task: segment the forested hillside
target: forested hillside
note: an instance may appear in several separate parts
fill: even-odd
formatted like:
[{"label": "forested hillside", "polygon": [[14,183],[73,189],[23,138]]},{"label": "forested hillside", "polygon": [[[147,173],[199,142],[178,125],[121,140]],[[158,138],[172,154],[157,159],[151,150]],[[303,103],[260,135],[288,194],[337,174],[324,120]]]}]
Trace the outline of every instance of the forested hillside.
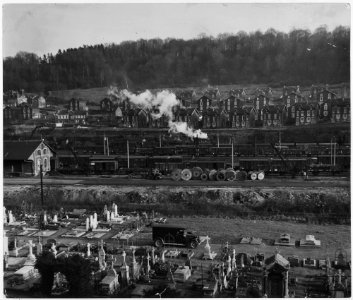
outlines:
[{"label": "forested hillside", "polygon": [[85,46],[75,49],[59,50],[57,54],[48,54],[38,58],[36,54],[21,52],[14,57],[4,58],[4,90],[15,89],[22,89],[33,92],[67,89],[100,87],[112,84],[133,89],[192,86],[209,84],[213,85],[241,83],[266,83],[274,86],[285,83],[289,84],[310,85],[317,82],[332,83],[349,82],[350,60],[350,28],[338,27],[331,32],[327,31],[325,27],[321,27],[312,32],[305,30],[293,30],[289,34],[270,29],[264,33],[258,32],[251,33],[223,34],[216,38],[203,35],[191,40],[171,39],[162,40],[158,39],[131,41],[115,44]]}]

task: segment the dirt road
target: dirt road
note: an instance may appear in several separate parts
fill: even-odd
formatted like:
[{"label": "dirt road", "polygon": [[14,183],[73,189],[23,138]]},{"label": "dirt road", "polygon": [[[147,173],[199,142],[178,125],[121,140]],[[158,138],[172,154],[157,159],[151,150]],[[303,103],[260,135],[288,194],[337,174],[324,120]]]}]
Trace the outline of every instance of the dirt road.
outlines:
[{"label": "dirt road", "polygon": [[[345,187],[350,188],[350,179],[343,177],[314,177],[308,180],[301,178],[292,179],[286,178],[266,178],[261,181],[253,181],[249,180],[243,181],[201,181],[197,180],[183,181],[174,181],[170,179],[154,180],[139,179],[135,178],[129,179],[125,177],[119,176],[103,177],[105,176],[73,176],[51,177],[46,176],[43,180],[45,185],[91,185],[134,186],[177,186],[198,187],[202,186],[207,187],[305,187]],[[30,177],[26,178],[4,178],[3,185],[39,185],[41,180],[37,177]]]}]

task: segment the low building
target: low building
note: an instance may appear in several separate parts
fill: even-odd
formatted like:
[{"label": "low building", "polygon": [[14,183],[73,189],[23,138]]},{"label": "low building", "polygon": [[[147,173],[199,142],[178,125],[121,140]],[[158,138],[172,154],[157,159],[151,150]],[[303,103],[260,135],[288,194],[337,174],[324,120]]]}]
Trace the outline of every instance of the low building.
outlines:
[{"label": "low building", "polygon": [[253,99],[253,106],[256,110],[260,110],[261,109],[265,106],[270,104],[270,99],[265,93],[261,92]]},{"label": "low building", "polygon": [[336,100],[332,102],[331,109],[331,123],[350,122],[350,99],[336,99]]},{"label": "low building", "polygon": [[243,105],[243,101],[238,97],[236,97],[232,95],[232,96],[220,101],[219,105],[220,107],[220,109],[224,109],[228,113],[236,111],[237,109],[242,107]]},{"label": "low building", "polygon": [[263,127],[279,127],[283,125],[283,111],[281,107],[272,105],[267,105],[262,109]]},{"label": "low building", "polygon": [[4,124],[10,124],[23,123],[24,121],[32,119],[32,108],[25,102],[20,105],[16,107],[14,107],[6,106],[3,111],[4,120]]},{"label": "low building", "polygon": [[3,159],[4,167],[4,175],[28,175],[35,176],[40,174],[40,166],[42,165],[43,172],[49,172],[51,169],[51,161],[54,157],[55,153],[48,144],[43,141],[4,141],[4,155]]},{"label": "low building", "polygon": [[313,102],[321,104],[327,101],[330,101],[336,99],[336,93],[332,92],[334,91],[329,90],[329,85],[328,87],[327,83],[325,87],[312,86],[309,98],[310,101]]},{"label": "low building", "polygon": [[197,109],[201,112],[205,111],[212,106],[212,99],[204,95],[205,96],[203,96],[199,99],[197,101]]}]

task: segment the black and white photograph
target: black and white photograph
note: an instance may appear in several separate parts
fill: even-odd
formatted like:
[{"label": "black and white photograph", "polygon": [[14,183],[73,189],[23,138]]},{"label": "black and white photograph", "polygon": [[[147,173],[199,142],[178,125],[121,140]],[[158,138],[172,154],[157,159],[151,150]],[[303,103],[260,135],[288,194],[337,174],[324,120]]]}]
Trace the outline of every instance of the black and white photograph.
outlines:
[{"label": "black and white photograph", "polygon": [[351,134],[350,79],[351,7],[350,2],[199,2],[109,2],[14,2],[3,0],[2,5],[2,168],[1,198],[3,202],[2,247],[3,260],[1,298],[331,298],[351,298]]}]

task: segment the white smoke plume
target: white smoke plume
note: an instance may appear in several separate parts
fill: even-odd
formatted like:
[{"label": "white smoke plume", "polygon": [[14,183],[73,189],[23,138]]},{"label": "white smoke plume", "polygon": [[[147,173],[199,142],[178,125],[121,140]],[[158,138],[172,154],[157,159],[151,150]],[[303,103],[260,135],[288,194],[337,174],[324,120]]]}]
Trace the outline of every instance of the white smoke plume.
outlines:
[{"label": "white smoke plume", "polygon": [[177,99],[175,94],[169,91],[165,90],[159,92],[155,95],[148,90],[142,93],[137,95],[130,92],[126,90],[122,90],[121,94],[129,99],[129,101],[137,106],[150,111],[154,109],[158,110],[158,112],[152,112],[151,114],[153,119],[160,119],[163,115],[167,117],[168,120],[169,132],[176,133],[182,133],[186,135],[191,138],[196,138],[207,139],[208,137],[206,133],[204,133],[200,130],[195,130],[189,127],[186,122],[173,122],[173,109],[178,106],[182,107],[181,102]]},{"label": "white smoke plume", "polygon": [[176,133],[180,133],[180,132],[186,135],[191,138],[195,138],[206,139],[208,138],[207,133],[203,133],[200,129],[196,130],[193,129],[189,127],[188,126],[186,122],[175,122],[171,121],[168,123],[170,130],[169,128],[169,132]]},{"label": "white smoke plume", "polygon": [[110,86],[107,92],[107,95],[110,96],[115,96],[116,98],[120,98],[119,91],[119,89],[118,88],[114,86]]}]

